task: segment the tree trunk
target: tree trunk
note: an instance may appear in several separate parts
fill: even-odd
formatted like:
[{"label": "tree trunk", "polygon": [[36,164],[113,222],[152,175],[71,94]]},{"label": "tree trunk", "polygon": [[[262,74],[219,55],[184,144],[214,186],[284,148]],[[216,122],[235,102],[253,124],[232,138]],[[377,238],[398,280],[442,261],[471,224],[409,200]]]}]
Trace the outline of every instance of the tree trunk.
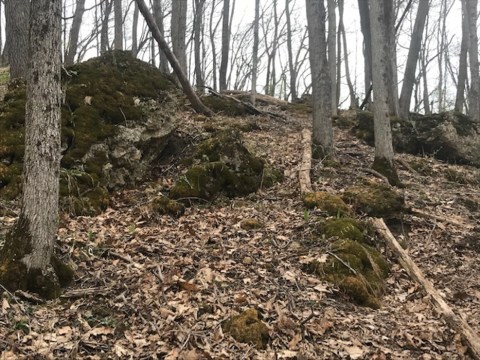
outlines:
[{"label": "tree trunk", "polygon": [[105,0],[103,4],[103,14],[101,27],[100,34],[100,53],[103,54],[109,49],[109,42],[108,38],[109,22],[110,15],[113,5],[113,1],[115,0]]},{"label": "tree trunk", "polygon": [[477,10],[478,0],[468,0],[466,2],[468,27],[469,31],[469,50],[470,72],[471,78],[469,96],[469,116],[476,122],[480,122],[480,77],[479,70],[478,47],[477,24]]},{"label": "tree trunk", "polygon": [[74,14],[69,36],[69,41],[67,50],[64,61],[65,65],[73,65],[75,58],[76,53],[77,55],[78,42],[81,24],[82,24],[83,15],[85,11],[85,0],[77,0]]},{"label": "tree trunk", "polygon": [[113,0],[114,2],[114,48],[117,50],[123,50],[123,17],[122,0]]},{"label": "tree trunk", "polygon": [[255,0],[255,7],[254,30],[254,41],[253,45],[252,76],[251,100],[251,102],[254,107],[256,104],[256,93],[258,66],[258,58],[259,36],[259,29],[260,7],[260,0]]},{"label": "tree trunk", "polygon": [[296,87],[297,77],[297,72],[294,65],[294,62],[292,46],[292,37],[291,16],[291,12],[289,8],[289,2],[292,0],[285,0],[285,10],[287,30],[287,44],[288,60],[290,80],[290,89],[291,101],[294,102],[298,99],[298,95]]},{"label": "tree trunk", "polygon": [[358,108],[359,106],[356,95],[351,78],[349,66],[348,51],[347,40],[344,25],[343,15],[344,13],[344,0],[338,0],[339,16],[339,21],[338,30],[341,34],[342,38],[344,58],[345,70],[345,75],[347,82],[348,87],[350,96],[350,108]]},{"label": "tree trunk", "polygon": [[420,0],[419,3],[415,22],[411,38],[410,44],[404,76],[403,84],[399,102],[399,109],[400,117],[404,118],[408,118],[413,88],[415,80],[416,68],[422,43],[422,38],[426,20],[429,10],[429,0]]},{"label": "tree trunk", "polygon": [[144,1],[145,0],[134,0],[137,2],[139,9],[146,21],[148,26],[159,46],[166,56],[179,80],[186,95],[191,103],[192,107],[198,112],[209,116],[213,116],[213,112],[203,104],[191,86],[186,76],[183,72],[181,65],[171,50],[163,37],[162,37],[154,18],[150,13]]},{"label": "tree trunk", "polygon": [[188,74],[187,70],[186,43],[186,29],[187,9],[188,5],[187,0],[173,0],[172,3],[171,28],[171,35],[172,47],[173,53],[178,60],[184,74]]},{"label": "tree trunk", "polygon": [[324,0],[306,0],[306,4],[307,20],[309,36],[309,48],[311,69],[312,87],[313,115],[313,146],[320,146],[320,152],[314,151],[315,158],[333,154],[333,132],[331,115],[331,111],[325,109],[331,109],[331,103],[330,80],[328,69],[327,54],[327,46],[325,30],[325,22],[326,18]]},{"label": "tree trunk", "polygon": [[[165,33],[164,26],[164,13],[162,4],[162,0],[153,0],[153,15],[155,19],[156,23],[163,38]],[[169,73],[168,60],[165,55],[163,51],[162,52],[160,48],[160,52],[159,69],[164,73]],[[185,71],[186,74],[186,68]]]},{"label": "tree trunk", "polygon": [[459,65],[457,87],[455,105],[455,111],[459,112],[463,112],[465,103],[465,92],[467,76],[467,59],[469,43],[469,34],[466,5],[466,0],[462,0],[462,35],[461,48],[459,58]]},{"label": "tree trunk", "polygon": [[211,47],[212,57],[212,72],[213,84],[213,88],[216,92],[217,88],[217,55],[215,41],[215,37],[216,31],[220,22],[220,20],[219,19],[215,26],[213,26],[213,22],[215,9],[216,5],[216,0],[212,0],[211,12],[210,16],[209,25],[209,31]]},{"label": "tree trunk", "polygon": [[203,89],[205,85],[204,81],[204,77],[202,63],[202,56],[201,52],[203,21],[205,0],[195,0],[194,38],[194,50],[195,66],[194,70],[197,89]]},{"label": "tree trunk", "polygon": [[10,67],[10,78],[26,78],[28,67],[28,32],[29,10],[29,0],[5,0],[6,37],[7,56]]},{"label": "tree trunk", "polygon": [[[370,26],[369,1],[362,0],[358,0],[358,6],[360,14],[361,31],[363,35],[364,40],[363,44],[364,64],[364,81],[365,95],[369,94],[372,81],[372,44]],[[369,98],[366,102],[370,102]]]},{"label": "tree trunk", "polygon": [[131,49],[133,56],[137,57],[138,51],[138,24],[139,12],[137,3],[134,3],[134,8],[132,24],[132,45]]},{"label": "tree trunk", "polygon": [[332,115],[336,116],[338,107],[337,89],[336,82],[337,82],[336,75],[337,62],[336,53],[336,37],[337,29],[335,7],[336,7],[335,0],[327,0],[328,12],[328,60],[329,72],[331,88],[331,95]]},{"label": "tree trunk", "polygon": [[389,108],[389,92],[393,81],[390,56],[391,52],[390,47],[396,45],[390,43],[390,37],[387,30],[390,25],[386,23],[393,19],[393,0],[372,0],[370,3],[370,8],[372,51],[373,99],[375,150],[375,157],[373,168],[386,176],[393,185],[399,183],[397,175],[394,166],[393,158],[394,154],[393,149],[390,118],[391,112]]},{"label": "tree trunk", "polygon": [[219,87],[220,91],[225,91],[227,88],[227,72],[229,52],[230,38],[230,23],[229,25],[230,0],[224,0],[223,14],[222,35],[222,42],[221,61],[219,73]]},{"label": "tree trunk", "polygon": [[60,70],[61,60],[61,0],[37,0],[31,2],[30,15],[29,67],[27,81],[27,93],[25,131],[25,151],[23,169],[23,194],[20,215],[14,227],[6,238],[6,242],[0,256],[0,283],[12,290],[20,289],[34,291],[46,298],[56,298],[60,292],[60,283],[56,272],[58,268],[52,258],[58,223],[59,172],[60,168],[60,132],[61,100]]}]

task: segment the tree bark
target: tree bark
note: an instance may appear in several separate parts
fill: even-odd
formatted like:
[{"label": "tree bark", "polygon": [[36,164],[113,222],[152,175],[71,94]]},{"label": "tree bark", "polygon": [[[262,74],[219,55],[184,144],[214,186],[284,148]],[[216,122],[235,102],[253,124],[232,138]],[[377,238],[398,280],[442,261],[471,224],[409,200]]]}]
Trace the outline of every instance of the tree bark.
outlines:
[{"label": "tree bark", "polygon": [[61,91],[60,79],[61,51],[61,0],[37,0],[31,2],[30,13],[29,69],[27,79],[27,92],[25,134],[25,151],[23,169],[23,194],[20,215],[12,231],[7,235],[6,242],[0,256],[0,283],[13,290],[20,289],[34,291],[47,298],[57,297],[60,291],[59,280],[56,274],[51,260],[58,226],[58,204],[59,190]]},{"label": "tree bark", "polygon": [[173,0],[172,3],[171,28],[171,35],[172,47],[173,53],[178,60],[184,74],[188,74],[187,70],[186,43],[186,29],[187,9],[188,5],[187,0]]},{"label": "tree bark", "polygon": [[[358,6],[360,14],[361,31],[363,35],[364,40],[363,44],[364,64],[364,83],[365,95],[369,94],[372,81],[372,44],[370,26],[369,1],[362,0],[358,0]],[[366,102],[368,103],[370,102],[369,97]]]},{"label": "tree bark", "polygon": [[69,39],[68,46],[64,61],[65,65],[70,65],[74,64],[75,56],[77,53],[78,47],[78,43],[79,35],[83,17],[85,10],[85,0],[77,0],[75,10],[69,35]]},{"label": "tree bark", "polygon": [[222,33],[222,42],[221,61],[219,73],[219,87],[220,91],[225,91],[227,88],[227,71],[229,54],[230,36],[230,23],[229,19],[230,5],[230,0],[224,0],[223,14]]},{"label": "tree bark", "polygon": [[29,4],[30,0],[5,0],[6,37],[6,42],[7,56],[10,67],[10,78],[26,78],[28,67],[28,36]]},{"label": "tree bark", "polygon": [[255,6],[254,29],[254,40],[253,47],[252,74],[252,78],[251,99],[252,105],[255,106],[256,104],[256,94],[258,66],[258,58],[259,36],[259,29],[260,7],[260,0],[255,0]]},{"label": "tree bark", "polygon": [[291,11],[289,7],[290,0],[285,0],[285,10],[287,30],[287,45],[288,59],[290,82],[290,89],[291,101],[293,102],[297,101],[298,97],[297,89],[296,85],[297,79],[297,73],[294,62],[292,46],[292,36],[291,15]]},{"label": "tree bark", "polygon": [[332,115],[336,116],[338,107],[337,88],[336,84],[337,80],[336,75],[337,64],[336,49],[336,37],[337,29],[335,8],[336,8],[335,0],[327,0],[328,12],[328,60],[329,72],[331,88],[331,105]]},{"label": "tree bark", "polygon": [[469,116],[476,122],[480,122],[480,76],[479,69],[478,46],[477,23],[477,10],[478,0],[466,0],[467,12],[467,17],[469,33],[469,50],[470,72],[470,79],[471,77],[469,96]]},{"label": "tree bark", "polygon": [[133,56],[137,57],[138,51],[138,24],[139,12],[137,3],[134,3],[134,8],[132,24],[132,44],[131,49]]},{"label": "tree bark", "polygon": [[[153,15],[155,19],[156,23],[163,38],[165,33],[164,26],[164,12],[162,2],[161,0],[153,0]],[[160,52],[159,69],[164,73],[169,73],[168,60],[165,55],[163,51],[162,52],[160,48]],[[185,71],[186,74],[186,68]]]},{"label": "tree bark", "polygon": [[195,9],[194,32],[194,50],[195,66],[194,70],[197,89],[203,89],[205,85],[204,78],[202,63],[202,40],[204,9],[205,0],[195,0]]},{"label": "tree bark", "polygon": [[333,131],[331,115],[331,102],[330,79],[328,70],[327,53],[327,47],[325,25],[326,16],[325,9],[324,0],[306,0],[306,4],[307,20],[309,36],[309,48],[311,69],[312,87],[313,115],[313,146],[320,146],[322,154],[320,156],[333,154]]},{"label": "tree bark", "polygon": [[345,71],[345,75],[349,91],[350,97],[350,108],[358,108],[359,106],[355,92],[355,90],[351,78],[349,65],[348,50],[346,34],[345,32],[343,16],[344,12],[344,0],[338,0],[339,16],[339,21],[338,30],[341,35],[342,39],[344,58]]},{"label": "tree bark", "polygon": [[191,86],[186,76],[183,72],[181,65],[169,47],[164,38],[162,37],[157,25],[156,26],[155,20],[145,4],[144,0],[134,0],[137,2],[139,9],[146,21],[149,28],[162,51],[164,52],[168,60],[179,80],[186,95],[190,101],[193,108],[198,112],[209,116],[213,116],[213,112],[203,104]]},{"label": "tree bark", "polygon": [[123,17],[122,0],[113,0],[114,2],[114,48],[117,50],[123,50]]},{"label": "tree bark", "polygon": [[371,0],[370,5],[371,32],[372,48],[373,101],[374,123],[375,149],[375,159],[373,168],[388,178],[391,183],[398,183],[398,178],[394,166],[393,158],[394,154],[392,141],[391,126],[391,112],[389,108],[389,95],[393,80],[390,55],[392,50],[389,47],[396,45],[390,43],[390,37],[387,32],[388,26],[387,22],[393,18],[393,0]]},{"label": "tree bark", "polygon": [[415,82],[416,68],[422,43],[422,38],[426,20],[429,10],[429,0],[420,0],[419,3],[415,22],[411,38],[409,50],[405,70],[403,83],[399,103],[399,113],[401,118],[408,118],[410,109],[410,106],[414,83]]},{"label": "tree bark", "polygon": [[462,37],[460,53],[459,58],[459,65],[457,86],[456,93],[455,107],[455,111],[459,112],[463,112],[465,104],[465,92],[467,77],[467,59],[469,43],[469,33],[466,6],[466,0],[461,0],[462,6]]},{"label": "tree bark", "polygon": [[102,21],[100,33],[100,53],[103,54],[109,49],[109,41],[108,37],[109,23],[110,14],[113,6],[113,1],[115,0],[105,0],[103,4],[103,8]]}]

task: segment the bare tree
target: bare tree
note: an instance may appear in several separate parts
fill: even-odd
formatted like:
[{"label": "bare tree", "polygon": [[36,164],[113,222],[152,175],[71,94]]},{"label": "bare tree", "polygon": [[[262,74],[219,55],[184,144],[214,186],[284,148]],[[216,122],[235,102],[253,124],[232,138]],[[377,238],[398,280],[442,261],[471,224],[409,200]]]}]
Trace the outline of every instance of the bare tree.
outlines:
[{"label": "bare tree", "polygon": [[8,62],[10,66],[10,78],[25,78],[27,74],[28,54],[28,32],[29,10],[29,0],[5,0],[6,37],[6,45]]},{"label": "bare tree", "polygon": [[194,49],[195,65],[194,70],[197,89],[201,89],[205,86],[202,62],[202,40],[203,26],[204,8],[205,0],[195,0],[195,5],[194,28]]},{"label": "bare tree", "polygon": [[290,89],[291,101],[294,102],[298,99],[297,89],[296,85],[297,79],[297,72],[294,65],[294,62],[292,46],[292,37],[291,14],[291,9],[289,8],[289,4],[291,0],[285,0],[285,9],[287,32],[287,46],[288,58],[290,81]]},{"label": "bare tree", "polygon": [[404,74],[404,78],[399,103],[399,113],[401,117],[408,118],[410,108],[410,104],[415,80],[416,68],[422,43],[422,39],[426,20],[429,10],[429,0],[419,0],[419,3],[416,18],[411,37],[410,45]]},{"label": "bare tree", "polygon": [[358,6],[360,14],[361,30],[364,39],[363,44],[364,66],[364,81],[365,97],[367,102],[369,101],[372,81],[372,52],[370,24],[369,1],[362,0],[358,0]]},{"label": "bare tree", "polygon": [[102,19],[100,35],[100,53],[103,54],[109,49],[109,42],[108,38],[109,24],[110,15],[113,7],[113,0],[105,0],[101,2],[102,6]]},{"label": "bare tree", "polygon": [[173,0],[172,3],[171,28],[171,33],[172,49],[175,56],[177,58],[184,73],[187,74],[186,42],[186,33],[187,5],[187,0]]},{"label": "bare tree", "polygon": [[469,30],[467,16],[466,0],[461,0],[462,8],[462,36],[460,53],[459,58],[459,63],[458,76],[456,96],[455,105],[455,111],[462,112],[464,108],[465,104],[465,92],[467,77],[468,77],[467,70],[467,58],[469,45]]},{"label": "bare tree", "polygon": [[328,58],[329,72],[331,88],[331,96],[332,114],[337,115],[338,102],[336,80],[337,82],[336,73],[337,68],[336,47],[336,35],[337,31],[336,16],[336,7],[335,0],[327,0],[328,12],[328,39],[327,43],[328,49]]},{"label": "bare tree", "polygon": [[392,76],[390,54],[390,47],[395,46],[391,41],[391,37],[388,33],[390,24],[387,23],[393,20],[394,14],[393,0],[370,0],[370,19],[372,47],[372,59],[373,91],[374,99],[373,103],[374,119],[375,151],[375,157],[373,168],[386,176],[393,185],[399,183],[393,160],[394,156],[390,121],[391,119],[391,111],[389,103],[389,89],[394,78]]},{"label": "bare tree", "polygon": [[469,114],[472,119],[477,122],[480,122],[480,75],[479,70],[478,47],[477,20],[478,0],[468,0],[466,3],[467,14],[466,19],[468,23],[469,39],[469,51],[470,73],[469,109]]},{"label": "bare tree", "polygon": [[260,0],[255,0],[255,6],[254,29],[254,40],[253,44],[252,77],[251,99],[251,103],[255,106],[256,102],[256,88],[257,84],[258,62],[258,58],[259,36],[259,28],[260,6]]},{"label": "bare tree", "polygon": [[212,59],[212,74],[213,88],[217,91],[217,53],[216,49],[215,38],[216,32],[221,20],[221,18],[218,19],[214,26],[214,19],[215,9],[217,4],[216,0],[212,0],[211,10],[209,24],[209,34],[211,47]]},{"label": "bare tree", "polygon": [[138,49],[138,27],[139,11],[138,6],[136,2],[134,2],[134,8],[132,26],[132,43],[131,50],[133,55],[137,57]]},{"label": "bare tree", "polygon": [[[347,82],[348,87],[350,96],[350,108],[358,108],[358,103],[357,99],[351,78],[349,64],[348,51],[347,40],[345,30],[343,17],[344,13],[344,0],[338,0],[339,18],[338,31],[341,36],[343,48],[344,57],[345,75]],[[340,77],[336,86],[339,87],[340,83]],[[337,97],[339,98],[340,94],[339,90]],[[340,58],[338,61],[340,62]]]},{"label": "bare tree", "polygon": [[331,102],[330,77],[328,69],[327,54],[327,46],[325,25],[326,15],[324,0],[306,0],[306,8],[309,39],[309,47],[311,70],[313,106],[313,140],[314,146],[319,146],[322,153],[317,155],[332,155],[334,150],[333,143],[333,133],[331,113]]},{"label": "bare tree", "polygon": [[60,73],[61,55],[61,0],[37,0],[31,2],[30,15],[29,67],[27,81],[27,93],[25,135],[25,148],[23,178],[23,194],[20,215],[11,232],[7,235],[5,244],[0,256],[0,283],[13,290],[20,289],[34,291],[47,298],[57,297],[60,292],[60,284],[52,258],[58,224],[59,173],[60,167],[60,131],[61,99]]},{"label": "bare tree", "polygon": [[[162,37],[165,37],[164,20],[164,11],[163,7],[162,0],[153,0],[153,15]],[[159,68],[162,72],[167,73],[169,72],[168,61],[163,51],[160,50]],[[184,70],[186,72],[186,66]]]},{"label": "bare tree", "polygon": [[227,89],[227,73],[228,61],[230,49],[230,0],[223,0],[223,13],[222,36],[222,40],[221,61],[219,75],[219,88],[221,92]]},{"label": "bare tree", "polygon": [[123,50],[123,15],[122,0],[113,0],[114,2],[114,48],[117,50]]},{"label": "bare tree", "polygon": [[193,108],[198,112],[212,117],[213,112],[203,104],[191,86],[178,60],[168,46],[168,44],[162,36],[157,26],[154,18],[143,0],[134,0],[137,2],[139,9],[147,23],[153,36],[161,49],[165,54],[176,75],[183,89]]},{"label": "bare tree", "polygon": [[64,62],[66,65],[70,65],[74,63],[75,57],[77,53],[80,30],[85,9],[85,0],[77,0],[76,5],[75,12],[74,12],[72,24],[70,30],[69,36],[69,40],[66,53],[65,55]]}]

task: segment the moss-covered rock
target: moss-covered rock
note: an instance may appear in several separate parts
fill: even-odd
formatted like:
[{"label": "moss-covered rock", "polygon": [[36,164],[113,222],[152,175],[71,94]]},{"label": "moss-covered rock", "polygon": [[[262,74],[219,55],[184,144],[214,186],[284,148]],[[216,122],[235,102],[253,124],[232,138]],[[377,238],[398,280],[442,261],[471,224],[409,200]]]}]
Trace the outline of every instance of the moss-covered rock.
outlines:
[{"label": "moss-covered rock", "polygon": [[344,216],[349,214],[350,210],[348,206],[339,196],[331,194],[327,192],[323,192],[319,191],[321,192],[308,193],[303,196],[303,203],[307,208],[312,209],[316,208],[324,212],[330,216]]},{"label": "moss-covered rock", "polygon": [[393,162],[388,161],[386,158],[375,156],[374,163],[373,161],[372,169],[378,172],[386,177],[391,185],[400,187],[403,186],[401,183],[394,165]]},{"label": "moss-covered rock", "polygon": [[377,250],[369,246],[353,240],[347,239],[341,239],[331,244],[330,255],[325,262],[313,261],[307,267],[307,271],[317,274],[319,277],[336,285],[355,302],[360,305],[376,308],[380,307],[380,297],[384,288],[384,281],[389,272],[389,265]]},{"label": "moss-covered rock", "polygon": [[245,219],[240,222],[240,227],[245,230],[252,230],[259,229],[264,227],[264,225],[260,220],[252,218],[247,218],[249,219]]},{"label": "moss-covered rock", "polygon": [[243,343],[247,343],[255,345],[257,349],[264,349],[267,347],[269,339],[269,331],[267,326],[259,319],[259,315],[257,309],[249,309],[238,315],[232,317],[223,323],[222,327],[224,332],[231,335],[236,340]]},{"label": "moss-covered rock", "polygon": [[201,199],[210,201],[216,198],[220,193],[232,198],[238,196],[244,196],[258,190],[261,186],[268,187],[278,180],[278,174],[274,171],[269,170],[264,161],[252,155],[244,145],[240,132],[236,129],[229,129],[218,132],[208,139],[200,143],[192,157],[188,158],[185,162],[192,165],[183,176],[179,178],[170,190],[170,197],[177,200],[188,201]]},{"label": "moss-covered rock", "polygon": [[[61,195],[66,198],[61,201],[64,209],[78,215],[90,215],[103,211],[108,204],[108,190],[133,185],[145,176],[151,163],[158,158],[175,126],[175,102],[173,98],[178,91],[174,81],[154,67],[133,57],[129,52],[111,51],[100,57],[67,68],[62,77],[66,93],[65,103],[62,109],[62,160]],[[9,90],[0,108],[0,198],[14,199],[21,192],[21,173],[24,149],[25,98],[25,84],[17,81],[9,83]],[[98,200],[93,198],[100,195]]]},{"label": "moss-covered rock", "polygon": [[174,217],[178,217],[184,214],[185,210],[184,205],[175,200],[171,200],[164,196],[156,196],[150,201],[148,206],[150,211],[155,214],[160,215],[169,215]]},{"label": "moss-covered rock", "polygon": [[233,99],[221,97],[214,95],[202,96],[202,102],[213,111],[221,114],[235,117],[236,116],[240,116],[253,115],[254,113],[251,108],[240,102]]},{"label": "moss-covered rock", "polygon": [[349,218],[331,218],[319,222],[315,227],[316,233],[321,234],[323,237],[328,238],[335,237],[345,239],[349,239],[357,241],[363,242],[368,229],[367,226],[360,221],[355,219]]},{"label": "moss-covered rock", "polygon": [[368,182],[363,185],[355,186],[346,189],[342,197],[347,203],[351,204],[356,211],[367,215],[375,217],[392,218],[397,216],[405,210],[405,204],[404,197],[396,191],[386,185],[372,182]]}]

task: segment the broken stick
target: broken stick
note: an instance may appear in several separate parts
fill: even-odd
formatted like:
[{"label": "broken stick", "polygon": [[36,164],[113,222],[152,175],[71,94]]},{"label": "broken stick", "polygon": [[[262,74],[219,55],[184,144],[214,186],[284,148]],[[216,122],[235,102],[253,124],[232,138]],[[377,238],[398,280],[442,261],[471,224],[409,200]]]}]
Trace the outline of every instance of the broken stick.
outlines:
[{"label": "broken stick", "polygon": [[406,252],[400,245],[388,228],[383,220],[378,218],[373,218],[372,223],[376,230],[385,240],[392,251],[398,255],[400,263],[407,272],[410,277],[420,284],[429,296],[434,307],[441,313],[447,324],[461,336],[466,343],[475,359],[480,360],[480,338],[467,322],[453,312],[453,311],[428,279],[426,279],[422,272]]},{"label": "broken stick", "polygon": [[299,172],[299,176],[300,190],[302,194],[312,192],[312,188],[310,174],[312,158],[312,154],[311,141],[312,135],[310,129],[304,129],[302,132],[302,143],[303,151],[301,163]]}]

